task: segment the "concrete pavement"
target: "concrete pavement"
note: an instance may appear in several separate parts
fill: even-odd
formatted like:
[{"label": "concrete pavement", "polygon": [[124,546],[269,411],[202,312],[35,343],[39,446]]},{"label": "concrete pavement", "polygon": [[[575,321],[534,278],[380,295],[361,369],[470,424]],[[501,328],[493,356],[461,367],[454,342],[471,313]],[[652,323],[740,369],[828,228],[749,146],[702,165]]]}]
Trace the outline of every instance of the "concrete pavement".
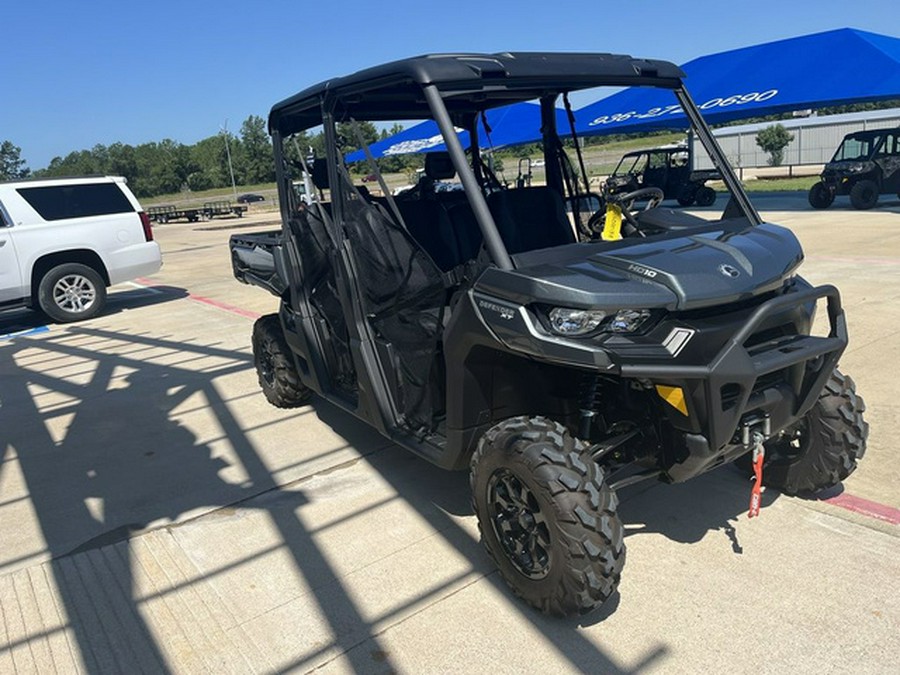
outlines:
[{"label": "concrete pavement", "polygon": [[[892,519],[900,510],[899,472],[892,435],[900,414],[891,377],[900,347],[900,202],[862,213],[841,206],[825,212],[810,212],[802,195],[767,195],[755,200],[766,217],[792,226],[808,251],[803,273],[814,282],[839,284],[850,321],[851,345],[842,362],[866,399],[871,432],[867,456],[845,484],[844,503],[789,498],[767,491],[761,518],[747,521],[748,484],[727,468],[679,486],[638,485],[619,493],[629,555],[618,594],[604,607],[580,621],[549,619],[527,608],[507,591],[480,546],[465,473],[445,473],[395,447],[367,427],[322,401],[289,412],[270,407],[259,392],[248,348],[253,315],[276,310],[275,298],[231,279],[226,230],[177,223],[155,228],[166,259],[160,274],[111,294],[110,311],[98,319],[0,342],[0,672],[344,672],[799,672],[893,672],[900,655],[900,528]],[[0,315],[0,335],[39,326],[33,315],[21,312]],[[245,221],[217,221],[214,227],[245,226]]]}]

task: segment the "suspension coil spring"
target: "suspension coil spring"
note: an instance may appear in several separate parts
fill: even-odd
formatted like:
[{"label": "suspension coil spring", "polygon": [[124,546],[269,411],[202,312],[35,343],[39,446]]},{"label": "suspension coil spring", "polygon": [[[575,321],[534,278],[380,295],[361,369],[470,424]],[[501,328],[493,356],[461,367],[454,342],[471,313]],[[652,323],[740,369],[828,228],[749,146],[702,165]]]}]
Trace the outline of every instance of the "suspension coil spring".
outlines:
[{"label": "suspension coil spring", "polygon": [[583,439],[589,439],[591,436],[592,427],[594,419],[599,413],[600,405],[602,398],[602,390],[599,376],[595,374],[589,374],[584,376],[579,393],[580,415],[579,436]]}]

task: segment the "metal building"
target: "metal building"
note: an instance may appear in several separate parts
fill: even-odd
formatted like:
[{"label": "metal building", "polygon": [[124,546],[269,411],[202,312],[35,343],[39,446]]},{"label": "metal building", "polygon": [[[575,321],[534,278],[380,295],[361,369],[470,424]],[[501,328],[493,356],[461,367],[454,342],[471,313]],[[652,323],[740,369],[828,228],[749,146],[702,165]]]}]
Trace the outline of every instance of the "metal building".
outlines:
[{"label": "metal building", "polygon": [[[819,165],[829,161],[846,133],[871,129],[900,127],[900,108],[886,109],[827,116],[816,116],[719,128],[714,130],[714,134],[732,165],[737,169],[768,166],[769,156],[756,143],[756,136],[759,131],[774,124],[780,124],[795,136],[785,150],[782,166]],[[694,146],[696,153],[694,163],[695,168],[711,168],[712,164],[698,142]]]}]

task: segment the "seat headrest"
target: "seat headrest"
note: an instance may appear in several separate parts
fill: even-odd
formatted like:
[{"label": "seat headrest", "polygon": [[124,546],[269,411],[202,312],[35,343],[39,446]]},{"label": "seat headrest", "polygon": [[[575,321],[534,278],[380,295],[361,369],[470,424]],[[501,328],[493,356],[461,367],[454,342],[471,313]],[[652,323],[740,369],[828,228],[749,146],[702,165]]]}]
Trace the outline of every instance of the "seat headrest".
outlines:
[{"label": "seat headrest", "polygon": [[425,154],[425,162],[424,171],[427,176],[434,180],[444,180],[452,178],[456,174],[456,170],[453,165],[452,161],[448,152],[433,152]]}]

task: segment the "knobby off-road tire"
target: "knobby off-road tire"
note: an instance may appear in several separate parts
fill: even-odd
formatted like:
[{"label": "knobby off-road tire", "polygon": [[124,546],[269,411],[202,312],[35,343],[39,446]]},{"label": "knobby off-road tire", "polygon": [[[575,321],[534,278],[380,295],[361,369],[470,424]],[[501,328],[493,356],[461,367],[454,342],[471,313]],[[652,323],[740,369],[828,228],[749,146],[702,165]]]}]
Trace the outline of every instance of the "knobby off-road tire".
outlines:
[{"label": "knobby off-road tire", "polygon": [[562,425],[541,417],[515,417],[497,424],[482,437],[471,462],[471,482],[474,506],[483,543],[500,572],[515,594],[543,612],[560,616],[584,614],[599,606],[616,592],[625,558],[622,524],[616,512],[617,498],[605,481],[603,471],[590,457],[581,441],[574,439]]},{"label": "knobby off-road tire", "polygon": [[711,187],[703,186],[697,190],[695,197],[696,205],[703,207],[710,206],[714,204],[716,200],[716,192]]},{"label": "knobby off-road tire", "polygon": [[808,193],[808,202],[813,208],[820,209],[824,209],[830,206],[833,202],[835,198],[835,192],[827,186],[824,182],[821,181],[814,184],[810,189]]},{"label": "knobby off-road tire", "polygon": [[877,184],[871,180],[862,180],[854,184],[851,189],[850,196],[851,203],[855,209],[865,210],[873,208],[878,203],[879,192]]},{"label": "knobby off-road tire", "polygon": [[680,190],[677,196],[677,202],[682,206],[686,207],[692,205],[696,198],[696,188],[691,186],[686,186]]},{"label": "knobby off-road tire", "polygon": [[[810,411],[794,428],[766,443],[766,459],[763,472],[763,484],[791,495],[818,492],[835,486],[848,477],[857,467],[857,462],[865,454],[868,426],[863,417],[865,406],[863,399],[856,392],[853,380],[835,369],[818,400]],[[749,458],[744,456],[745,466],[749,467]]]},{"label": "knobby off-road tire", "polygon": [[308,401],[311,392],[301,381],[285,339],[278,315],[270,314],[259,318],[254,324],[252,336],[252,346],[259,383],[266,398],[273,405],[280,408],[298,407]]},{"label": "knobby off-road tire", "polygon": [[105,282],[99,273],[89,266],[78,263],[65,263],[52,268],[44,274],[38,285],[38,303],[42,311],[56,322],[65,323],[93,318],[101,312],[105,305],[107,296]]}]

